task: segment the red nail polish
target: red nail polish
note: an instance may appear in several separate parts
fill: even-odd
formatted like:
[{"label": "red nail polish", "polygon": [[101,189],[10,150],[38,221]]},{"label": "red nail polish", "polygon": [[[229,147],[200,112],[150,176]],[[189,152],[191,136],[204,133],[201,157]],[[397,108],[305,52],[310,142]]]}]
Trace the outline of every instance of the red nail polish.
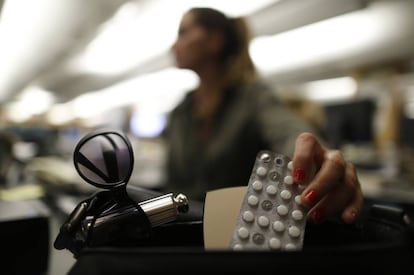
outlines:
[{"label": "red nail polish", "polygon": [[304,180],[305,178],[305,172],[304,170],[299,168],[295,168],[293,172],[293,176],[295,180],[295,181],[300,182]]},{"label": "red nail polish", "polygon": [[324,212],[319,209],[318,209],[314,211],[312,217],[313,215],[313,220],[317,223],[319,223],[323,221],[325,217],[323,213]]},{"label": "red nail polish", "polygon": [[311,192],[307,192],[309,193],[305,196],[308,201],[312,203],[315,202],[315,201],[317,197],[317,195],[315,191],[313,190],[309,191]]},{"label": "red nail polish", "polygon": [[350,212],[352,219],[351,223],[352,222],[354,222],[356,220],[357,216],[356,212],[353,210],[352,212],[351,210],[351,214]]}]

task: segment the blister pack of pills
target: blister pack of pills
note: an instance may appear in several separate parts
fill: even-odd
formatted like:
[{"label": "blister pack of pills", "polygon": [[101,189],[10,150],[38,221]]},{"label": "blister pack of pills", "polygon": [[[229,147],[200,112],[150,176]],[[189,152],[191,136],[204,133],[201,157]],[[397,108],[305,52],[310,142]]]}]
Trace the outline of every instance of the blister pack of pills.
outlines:
[{"label": "blister pack of pills", "polygon": [[250,178],[233,234],[230,243],[230,249],[235,250],[274,250],[289,251],[302,249],[306,223],[306,209],[300,205],[300,195],[303,187],[295,183],[292,176],[292,163],[289,157],[269,151],[262,151],[258,153]]}]

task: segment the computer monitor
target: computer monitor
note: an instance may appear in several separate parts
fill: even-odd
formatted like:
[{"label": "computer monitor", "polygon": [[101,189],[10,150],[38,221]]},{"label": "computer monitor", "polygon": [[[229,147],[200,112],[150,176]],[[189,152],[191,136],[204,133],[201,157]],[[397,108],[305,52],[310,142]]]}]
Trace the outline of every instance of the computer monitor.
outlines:
[{"label": "computer monitor", "polygon": [[399,134],[399,141],[402,146],[406,146],[414,149],[414,118],[411,118],[406,116],[402,116],[400,119]]},{"label": "computer monitor", "polygon": [[325,136],[329,144],[335,148],[339,148],[344,145],[349,143],[358,144],[367,144],[372,142],[374,138],[373,122],[375,111],[375,103],[372,99],[366,98],[368,99],[361,99],[338,103],[332,103],[324,105],[324,110],[326,115]]},{"label": "computer monitor", "polygon": [[154,138],[159,136],[165,127],[167,122],[166,114],[162,113],[144,112],[137,111],[132,113],[129,123],[129,129],[131,133],[136,137],[143,138]]}]

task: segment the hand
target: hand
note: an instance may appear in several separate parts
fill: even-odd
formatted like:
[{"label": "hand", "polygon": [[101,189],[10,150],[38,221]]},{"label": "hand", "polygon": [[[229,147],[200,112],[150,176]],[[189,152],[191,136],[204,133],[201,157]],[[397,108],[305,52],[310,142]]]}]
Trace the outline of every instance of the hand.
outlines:
[{"label": "hand", "polygon": [[346,223],[353,223],[363,208],[363,196],[361,188],[354,165],[345,161],[340,151],[329,149],[323,146],[313,134],[307,133],[302,133],[297,137],[293,159],[293,175],[295,182],[306,186],[301,196],[301,204],[309,209],[308,217],[315,222],[319,223],[328,218],[339,213],[342,219]]}]

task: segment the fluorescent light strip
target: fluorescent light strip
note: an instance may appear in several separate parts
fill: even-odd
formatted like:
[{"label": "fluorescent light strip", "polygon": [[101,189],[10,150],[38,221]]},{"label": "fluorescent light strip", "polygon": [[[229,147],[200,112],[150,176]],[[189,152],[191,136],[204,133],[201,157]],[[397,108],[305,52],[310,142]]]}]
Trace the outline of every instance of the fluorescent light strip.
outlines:
[{"label": "fluorescent light strip", "polygon": [[346,57],[367,53],[390,42],[387,37],[389,33],[397,35],[402,33],[401,26],[402,22],[398,11],[393,10],[392,6],[386,5],[374,7],[370,10],[363,10],[336,17],[309,25],[273,36],[259,37],[252,40],[250,51],[253,59],[256,65],[263,75],[267,75],[292,71],[301,68],[313,66],[327,62],[341,61]]},{"label": "fluorescent light strip", "polygon": [[68,103],[55,106],[48,114],[48,121],[52,124],[64,124],[77,119],[84,120],[99,116],[115,108],[131,105],[139,105],[141,110],[146,110],[157,113],[165,113],[171,110],[185,94],[189,90],[195,87],[198,81],[197,76],[191,71],[174,68],[167,68],[157,72],[131,79],[97,92],[91,92],[78,97]]},{"label": "fluorescent light strip", "polygon": [[303,97],[313,101],[321,102],[334,101],[342,100],[352,98],[356,93],[357,89],[357,85],[354,79],[350,77],[340,77],[342,78],[337,78],[321,80],[309,82],[303,85],[304,87],[304,92]]}]

